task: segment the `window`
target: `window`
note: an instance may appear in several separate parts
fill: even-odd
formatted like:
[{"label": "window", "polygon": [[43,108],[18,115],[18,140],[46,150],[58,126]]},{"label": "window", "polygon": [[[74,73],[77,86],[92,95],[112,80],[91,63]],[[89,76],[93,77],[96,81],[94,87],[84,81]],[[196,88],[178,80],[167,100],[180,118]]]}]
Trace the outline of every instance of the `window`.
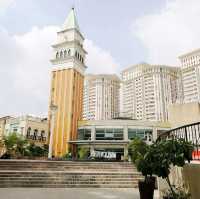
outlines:
[{"label": "window", "polygon": [[27,130],[27,138],[29,138],[31,134],[31,128],[30,126]]},{"label": "window", "polygon": [[68,55],[71,56],[71,50],[69,48],[68,53]]},{"label": "window", "polygon": [[78,129],[78,140],[91,140],[91,129]]},{"label": "window", "polygon": [[63,58],[63,52],[61,50],[60,54],[60,58]]},{"label": "window", "polygon": [[148,135],[152,134],[152,130],[150,129],[133,129],[129,128],[128,131],[128,139],[132,140],[132,139],[136,138],[136,137],[141,139],[145,139],[145,137],[148,133]]},{"label": "window", "polygon": [[59,57],[59,53],[57,51],[56,55],[56,59],[60,58]]},{"label": "window", "polygon": [[64,54],[65,59],[67,56],[67,51],[65,49]]},{"label": "window", "polygon": [[106,129],[96,129],[96,140],[123,140],[123,129],[119,128],[119,129],[108,128]]},{"label": "window", "polygon": [[136,135],[137,130],[135,129],[128,129],[128,139],[132,140],[133,139],[137,136]]},{"label": "window", "polygon": [[37,135],[38,137],[37,133],[38,135],[38,130],[36,128],[34,131],[33,140],[37,140]]},{"label": "window", "polygon": [[43,129],[41,132],[41,136],[40,140],[45,141],[46,139],[45,135],[45,131]]}]

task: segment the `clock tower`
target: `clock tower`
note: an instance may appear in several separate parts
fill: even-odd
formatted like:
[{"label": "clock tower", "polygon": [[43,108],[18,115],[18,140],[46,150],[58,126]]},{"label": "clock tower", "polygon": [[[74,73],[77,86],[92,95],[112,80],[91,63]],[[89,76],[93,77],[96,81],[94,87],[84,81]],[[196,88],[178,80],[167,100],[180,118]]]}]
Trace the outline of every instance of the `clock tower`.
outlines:
[{"label": "clock tower", "polygon": [[84,49],[83,46],[84,37],[81,33],[76,17],[74,8],[72,8],[64,24],[61,29],[57,34],[57,42],[52,46],[54,51],[52,60],[51,61],[53,68],[51,76],[50,105],[50,106],[55,105],[57,108],[54,119],[52,121],[52,114],[49,109],[49,115],[50,127],[53,126],[52,132],[52,152],[55,157],[60,157],[69,152],[70,148],[74,152],[74,146],[70,145],[68,141],[76,140],[77,136],[77,130],[78,120],[80,120],[82,116],[83,93],[84,77],[84,72],[86,68],[85,63],[85,57],[87,53]]}]

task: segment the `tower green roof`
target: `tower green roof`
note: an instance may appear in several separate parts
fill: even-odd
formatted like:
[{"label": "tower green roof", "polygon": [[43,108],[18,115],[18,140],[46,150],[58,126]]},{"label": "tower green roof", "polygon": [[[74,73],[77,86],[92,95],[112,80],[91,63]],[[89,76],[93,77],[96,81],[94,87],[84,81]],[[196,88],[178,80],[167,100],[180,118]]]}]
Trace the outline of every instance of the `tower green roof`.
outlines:
[{"label": "tower green roof", "polygon": [[77,29],[80,33],[80,30],[77,20],[74,8],[73,7],[67,17],[66,21],[64,22],[63,27],[64,30],[69,29]]}]

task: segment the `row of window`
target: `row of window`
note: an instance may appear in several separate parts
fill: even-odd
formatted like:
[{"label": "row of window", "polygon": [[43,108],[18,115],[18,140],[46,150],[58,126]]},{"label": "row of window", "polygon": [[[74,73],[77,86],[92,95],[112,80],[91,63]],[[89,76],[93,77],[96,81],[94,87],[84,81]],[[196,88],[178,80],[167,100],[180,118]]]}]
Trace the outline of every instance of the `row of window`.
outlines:
[{"label": "row of window", "polygon": [[[123,128],[115,128],[117,129],[111,128],[98,128],[96,129],[95,138],[97,140],[123,140],[124,138]],[[133,139],[137,137],[143,139],[147,139],[147,136],[152,135],[152,130],[148,129],[133,129],[129,128],[128,131],[128,139],[132,140]],[[91,129],[78,129],[78,140],[91,140]]]},{"label": "row of window", "polygon": [[36,140],[42,141],[46,141],[45,132],[43,129],[40,133],[38,129],[34,129],[33,132],[30,126],[27,130],[27,134],[26,135],[27,139]]}]

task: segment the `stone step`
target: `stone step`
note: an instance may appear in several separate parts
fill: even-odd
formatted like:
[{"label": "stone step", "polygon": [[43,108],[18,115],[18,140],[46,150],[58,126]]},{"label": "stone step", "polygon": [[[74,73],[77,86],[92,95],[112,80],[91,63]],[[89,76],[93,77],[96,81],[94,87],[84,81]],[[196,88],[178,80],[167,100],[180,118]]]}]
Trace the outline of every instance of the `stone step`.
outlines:
[{"label": "stone step", "polygon": [[38,184],[40,183],[32,184],[23,184],[25,185],[17,184],[11,184],[7,183],[9,184],[0,184],[0,188],[23,188],[21,187],[28,188],[136,188],[139,186],[136,184],[103,184],[99,185],[95,184],[63,184]]},{"label": "stone step", "polygon": [[86,188],[90,187],[99,188],[130,188],[137,187],[138,181],[139,180],[144,178],[141,175],[132,164],[128,163],[96,162],[82,162],[60,161],[48,161],[10,160],[0,161],[0,187],[29,187],[52,188]]},{"label": "stone step", "polygon": [[18,179],[6,179],[2,180],[2,178],[0,184],[8,182],[11,183],[17,182],[19,183],[23,182],[28,183],[32,183],[36,182],[41,183],[59,183],[70,184],[68,183],[77,184],[81,183],[88,184],[93,184],[91,183],[98,184],[103,184],[107,183],[108,184],[117,183],[121,184],[122,183],[137,183],[139,179],[140,180],[143,178],[139,178],[137,179],[124,179],[108,180],[103,179],[101,180],[62,180],[58,179],[52,180],[46,179],[41,180],[31,179],[33,180],[27,179],[22,180]]},{"label": "stone step", "polygon": [[106,171],[110,172],[108,171],[113,172],[111,171],[115,172],[114,171],[118,172],[116,171],[121,172],[119,171],[126,172],[133,172],[138,170],[134,169],[122,169],[124,168],[120,169],[107,169],[91,168],[82,168],[84,167],[76,168],[62,168],[64,169],[58,168],[35,168],[27,167],[25,168],[21,167],[17,168],[19,167],[12,168],[15,166],[11,167],[0,168],[0,170],[17,170],[21,171],[28,170],[32,170],[36,171],[43,170],[48,170],[46,169],[53,171],[72,171],[77,170],[77,171],[81,170],[94,171]]}]

